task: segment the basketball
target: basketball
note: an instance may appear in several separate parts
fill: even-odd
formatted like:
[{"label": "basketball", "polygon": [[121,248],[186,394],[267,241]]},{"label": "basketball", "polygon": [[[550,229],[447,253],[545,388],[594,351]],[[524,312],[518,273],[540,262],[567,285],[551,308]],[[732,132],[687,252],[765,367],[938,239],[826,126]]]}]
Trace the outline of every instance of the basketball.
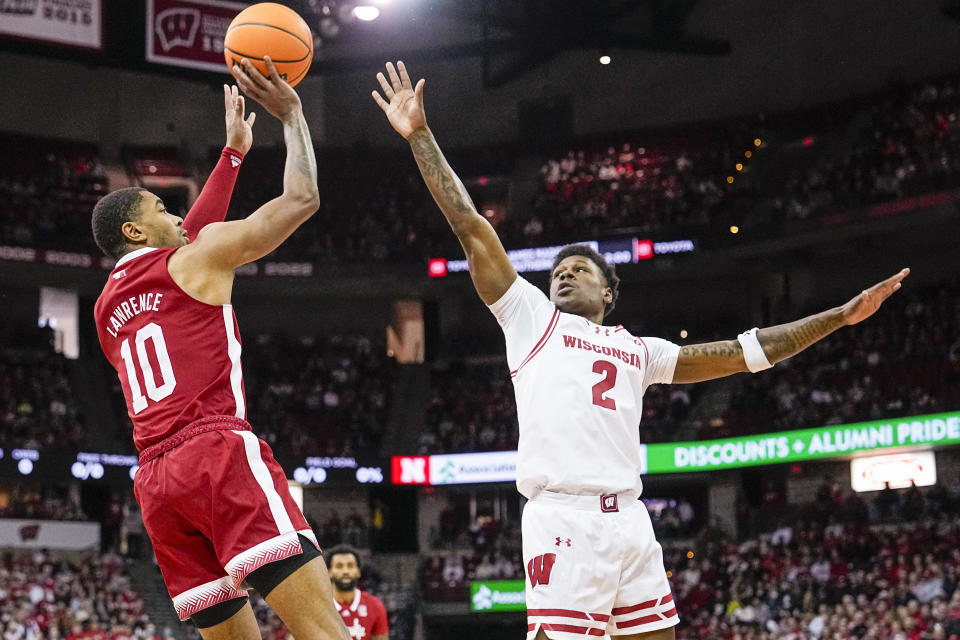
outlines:
[{"label": "basketball", "polygon": [[253,4],[239,13],[229,25],[224,42],[224,54],[226,63],[231,72],[234,64],[239,66],[241,59],[246,58],[264,75],[269,75],[263,56],[270,56],[281,78],[295,87],[306,74],[311,64],[314,50],[311,31],[301,16],[288,7],[272,2]]}]

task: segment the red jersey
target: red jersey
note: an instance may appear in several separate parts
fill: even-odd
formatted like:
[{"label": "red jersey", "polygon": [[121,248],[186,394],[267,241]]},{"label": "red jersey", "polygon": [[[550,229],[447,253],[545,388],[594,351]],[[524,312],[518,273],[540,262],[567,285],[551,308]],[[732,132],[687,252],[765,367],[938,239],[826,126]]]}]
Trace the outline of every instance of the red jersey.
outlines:
[{"label": "red jersey", "polygon": [[355,589],[353,602],[346,604],[341,604],[334,599],[334,604],[341,615],[344,623],[354,640],[368,640],[374,635],[388,634],[389,628],[387,614],[384,606],[380,600],[371,594]]},{"label": "red jersey", "polygon": [[118,373],[134,429],[134,442],[139,451],[160,441],[198,419],[216,415],[228,415],[245,419],[246,407],[240,358],[241,340],[232,305],[210,305],[192,298],[174,282],[167,269],[168,258],[176,249],[143,248],[127,254],[118,261],[97,301],[94,312],[100,343],[106,356]]}]

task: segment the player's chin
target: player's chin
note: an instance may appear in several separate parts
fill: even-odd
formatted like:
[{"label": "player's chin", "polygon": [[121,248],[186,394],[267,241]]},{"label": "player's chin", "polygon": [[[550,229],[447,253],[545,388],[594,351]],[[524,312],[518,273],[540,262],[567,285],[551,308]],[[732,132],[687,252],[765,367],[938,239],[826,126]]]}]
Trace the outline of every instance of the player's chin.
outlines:
[{"label": "player's chin", "polygon": [[554,304],[561,312],[568,313],[577,314],[582,305],[575,295],[556,295],[553,300]]}]

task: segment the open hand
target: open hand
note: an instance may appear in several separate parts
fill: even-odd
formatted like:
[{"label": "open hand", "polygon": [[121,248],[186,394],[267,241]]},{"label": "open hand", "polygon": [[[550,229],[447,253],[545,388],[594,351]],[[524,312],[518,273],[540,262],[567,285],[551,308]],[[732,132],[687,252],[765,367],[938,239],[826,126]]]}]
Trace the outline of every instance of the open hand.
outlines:
[{"label": "open hand", "polygon": [[845,304],[841,309],[843,319],[846,324],[850,325],[858,323],[875,313],[882,303],[901,287],[901,282],[910,272],[910,268],[904,268],[896,274],[863,291]]},{"label": "open hand", "polygon": [[237,85],[223,85],[226,129],[226,145],[246,155],[251,147],[253,142],[252,128],[257,114],[251,112],[245,120],[245,101],[243,96],[238,95]]},{"label": "open hand", "polygon": [[268,70],[268,77],[261,74],[247,58],[242,59],[240,65],[234,65],[232,69],[241,90],[259,103],[269,112],[280,120],[284,120],[300,112],[302,107],[299,97],[295,90],[280,77],[270,57],[264,56],[264,60]]},{"label": "open hand", "polygon": [[378,73],[377,77],[386,99],[376,91],[371,92],[374,100],[387,116],[390,123],[397,132],[406,139],[416,130],[427,126],[423,102],[423,88],[425,83],[425,79],[420,79],[414,88],[402,60],[397,62],[398,72],[390,62],[386,63],[386,68],[390,81],[382,73]]}]

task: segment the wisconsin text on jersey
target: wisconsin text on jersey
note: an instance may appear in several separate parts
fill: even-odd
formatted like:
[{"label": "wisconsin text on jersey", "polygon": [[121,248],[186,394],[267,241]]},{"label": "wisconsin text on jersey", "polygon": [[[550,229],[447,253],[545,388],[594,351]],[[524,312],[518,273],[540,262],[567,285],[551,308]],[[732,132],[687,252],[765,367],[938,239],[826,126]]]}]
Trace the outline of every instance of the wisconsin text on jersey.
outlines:
[{"label": "wisconsin text on jersey", "polygon": [[[638,368],[645,367],[647,362],[648,357],[645,350],[643,357],[636,353],[612,347],[595,344],[574,336],[563,334],[563,345],[567,348],[580,349],[597,353],[619,359],[629,365]],[[644,346],[642,342],[637,338],[632,338],[633,342],[639,346]]]},{"label": "wisconsin text on jersey", "polygon": [[104,328],[112,337],[116,338],[119,330],[125,323],[140,313],[151,311],[157,311],[163,295],[162,293],[148,292],[131,297],[126,301],[121,302],[111,313],[109,320],[111,325]]}]

